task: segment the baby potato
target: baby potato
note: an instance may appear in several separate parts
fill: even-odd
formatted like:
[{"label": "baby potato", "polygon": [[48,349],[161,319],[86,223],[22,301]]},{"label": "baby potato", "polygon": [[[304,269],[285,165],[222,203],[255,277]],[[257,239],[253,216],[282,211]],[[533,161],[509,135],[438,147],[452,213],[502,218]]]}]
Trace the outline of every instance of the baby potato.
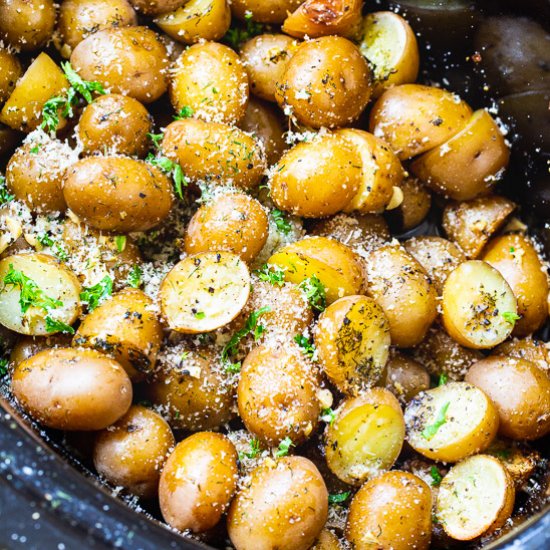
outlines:
[{"label": "baby potato", "polygon": [[[19,145],[21,138],[21,134],[17,131],[12,129],[5,125],[0,122],[0,157],[7,157],[12,154],[15,148]],[[2,116],[0,109],[0,120]]]},{"label": "baby potato", "polygon": [[230,184],[245,189],[251,189],[257,186],[263,176],[266,165],[265,156],[259,142],[254,138],[236,127],[194,119],[187,119],[173,122],[166,127],[161,147],[163,154],[172,160],[178,162],[187,177],[195,181],[203,181],[215,183]]},{"label": "baby potato", "polygon": [[330,128],[347,125],[358,119],[368,103],[372,92],[370,67],[353,42],[338,36],[327,36],[301,43],[286,66],[282,76],[276,83],[276,100],[283,109],[290,109],[293,116],[302,124],[315,128],[326,126]]},{"label": "baby potato", "polygon": [[481,258],[500,272],[509,284],[517,300],[519,319],[515,322],[513,334],[517,336],[524,336],[534,332],[540,328],[548,318],[548,297],[549,289],[546,271],[536,250],[531,241],[525,236],[518,234],[508,234],[496,238],[489,242]]},{"label": "baby potato", "polygon": [[[534,339],[529,336],[521,339],[513,338],[506,341],[493,350],[493,355],[499,355],[527,360],[533,363],[542,370],[550,374],[550,348],[545,342]],[[483,357],[479,357],[481,360]]]},{"label": "baby potato", "polygon": [[428,275],[433,282],[439,294],[442,293],[444,284],[450,273],[466,260],[464,253],[457,245],[450,241],[440,237],[438,236],[423,236],[413,237],[404,242],[404,246],[408,253],[412,255],[425,270]]},{"label": "baby potato", "polygon": [[133,494],[142,498],[152,498],[156,496],[162,467],[175,442],[171,429],[164,419],[158,413],[139,405],[133,405],[124,416],[111,426],[97,434],[93,450],[93,460],[96,471],[115,486],[121,486],[127,489]]},{"label": "baby potato", "polygon": [[169,36],[178,41],[187,44],[192,44],[204,40],[210,40],[215,41],[221,39],[226,33],[229,28],[231,20],[231,12],[227,0],[191,0],[175,11],[161,15],[155,21],[156,25]]},{"label": "baby potato", "polygon": [[366,482],[355,495],[350,506],[346,530],[346,537],[356,550],[370,550],[374,548],[389,548],[393,550],[428,549],[430,545],[432,522],[432,496],[430,487],[420,478],[408,472],[390,471]]},{"label": "baby potato", "polygon": [[22,235],[22,227],[20,219],[16,212],[6,205],[0,207],[0,254],[14,245]]},{"label": "baby potato", "polygon": [[369,479],[392,467],[400,453],[404,441],[405,427],[402,410],[397,400],[392,393],[383,388],[373,387],[361,393],[357,397],[345,399],[337,410],[335,421],[327,426],[325,451],[327,463],[330,469],[340,480],[351,485],[360,485]]},{"label": "baby potato", "polygon": [[77,131],[85,154],[102,153],[106,151],[131,156],[143,156],[148,148],[148,134],[152,129],[152,119],[145,107],[134,98],[116,94],[106,94],[98,97],[90,104],[85,107],[80,118]]},{"label": "baby potato", "polygon": [[143,103],[151,103],[167,91],[168,77],[168,56],[164,44],[159,40],[158,35],[148,28],[140,25],[130,27],[110,28],[96,32],[86,38],[75,47],[70,58],[71,64],[83,79],[100,82],[108,91],[132,97]]},{"label": "baby potato", "polygon": [[172,527],[181,531],[188,530],[197,533],[203,532],[215,526],[229,506],[237,486],[238,471],[237,462],[237,453],[233,444],[227,437],[221,434],[209,432],[203,432],[194,434],[180,442],[168,458],[162,471],[159,487],[159,504],[164,519]]},{"label": "baby potato", "polygon": [[502,356],[492,356],[481,360],[473,365],[466,376],[466,380],[483,390],[490,398],[498,410],[500,421],[499,433],[503,436],[518,440],[534,440],[544,436],[550,432],[550,380],[546,372],[538,368],[535,364],[528,360]]},{"label": "baby potato", "polygon": [[72,330],[70,326],[80,314],[80,284],[75,274],[62,264],[58,263],[52,256],[36,253],[23,253],[11,255],[0,260],[0,323],[16,333],[41,336],[57,332]]},{"label": "baby potato", "polygon": [[281,550],[308,550],[322,530],[328,516],[328,493],[323,478],[314,464],[306,458],[297,456],[287,456],[276,461],[268,460],[252,471],[250,479],[237,495],[230,507],[227,520],[227,527],[230,539],[237,550],[256,550],[274,548]]},{"label": "baby potato", "polygon": [[0,49],[0,105],[4,103],[9,97],[22,73],[22,67],[20,62],[16,55],[15,55],[6,49]]},{"label": "baby potato", "polygon": [[362,160],[359,149],[338,135],[326,134],[311,141],[299,143],[284,154],[272,174],[269,184],[272,198],[278,208],[296,215],[309,218],[317,218],[331,215],[343,210],[360,190],[363,182]]},{"label": "baby potato", "polygon": [[512,332],[517,315],[517,301],[511,288],[500,272],[495,269],[485,262],[473,260],[462,263],[450,273],[444,285],[442,296],[443,306],[442,318],[445,328],[451,337],[464,346],[476,349],[489,349],[503,342]]},{"label": "baby potato", "polygon": [[44,426],[54,429],[72,431],[78,430],[85,431],[101,430],[114,423],[129,410],[132,400],[132,385],[125,371],[117,362],[94,350],[84,350],[72,348],[51,348],[40,352],[17,365],[14,370],[11,387],[14,395],[23,409]]},{"label": "baby potato", "polygon": [[247,429],[262,441],[271,446],[276,446],[288,436],[296,446],[307,439],[317,427],[320,410],[320,405],[317,396],[319,389],[319,382],[312,365],[294,343],[288,342],[283,345],[275,344],[262,344],[254,348],[247,356],[242,366],[237,395],[239,413]]},{"label": "baby potato", "polygon": [[497,459],[488,455],[478,455],[469,458],[454,466],[443,479],[439,487],[436,504],[435,513],[438,520],[442,525],[447,535],[456,540],[467,541],[476,538],[485,533],[494,532],[505,524],[512,512],[515,498],[515,492],[513,482],[502,463]]},{"label": "baby potato", "polygon": [[68,334],[57,333],[57,334],[42,337],[24,336],[17,340],[10,354],[10,362],[14,367],[29,358],[44,350],[61,347],[65,348],[70,346],[72,337]]},{"label": "baby potato", "polygon": [[392,245],[386,245],[376,250],[366,259],[368,288],[368,293],[382,308],[390,324],[391,343],[398,347],[408,347],[416,345],[422,341],[437,314],[436,303],[437,296],[434,286],[418,262],[400,246]]},{"label": "baby potato", "polygon": [[320,533],[310,550],[343,550],[343,547],[338,536],[332,531],[325,527]]},{"label": "baby potato", "polygon": [[433,190],[448,198],[461,201],[468,200],[489,194],[496,184],[508,164],[510,153],[503,136],[495,121],[486,110],[482,109],[475,112],[464,128],[447,141],[425,153],[411,164],[411,171]]},{"label": "baby potato", "polygon": [[444,209],[442,219],[442,226],[449,239],[459,245],[470,260],[478,257],[486,244],[504,224],[516,207],[514,203],[507,198],[495,195],[483,197],[468,201],[449,203]]},{"label": "baby potato", "polygon": [[174,266],[161,283],[159,294],[162,314],[171,329],[183,333],[194,334],[212,331],[227,324],[235,318],[245,306],[250,292],[250,273],[245,263],[235,254],[228,252],[204,252],[184,259]]},{"label": "baby potato", "polygon": [[356,295],[342,298],[334,302],[322,313],[317,324],[315,334],[315,345],[318,351],[319,362],[330,381],[344,394],[355,395],[377,383],[381,376],[389,354],[389,348],[391,341],[388,321],[381,307],[369,297]]},{"label": "baby potato", "polygon": [[247,14],[252,13],[254,21],[261,23],[271,23],[278,24],[283,23],[288,14],[295,10],[302,2],[302,0],[232,0],[231,5],[231,9],[233,16],[243,21],[247,21]]},{"label": "baby potato", "polygon": [[243,261],[250,262],[259,254],[266,242],[268,234],[268,218],[264,208],[259,201],[243,193],[229,193],[216,196],[208,203],[201,206],[192,217],[187,228],[184,241],[184,251],[189,255],[212,250],[228,251],[240,256]]},{"label": "baby potato", "polygon": [[353,38],[359,34],[362,21],[362,0],[307,0],[292,13],[288,15],[283,24],[282,29],[286,34],[300,38],[314,38],[331,35],[339,35]]},{"label": "baby potato", "polygon": [[327,305],[345,296],[359,294],[363,285],[363,277],[362,266],[359,258],[351,249],[335,240],[323,237],[310,237],[285,246],[270,257],[267,263],[283,269],[286,281],[298,284],[305,283],[313,277],[319,281],[324,289]]},{"label": "baby potato", "polygon": [[406,403],[415,397],[421,391],[429,389],[430,385],[430,376],[427,370],[419,363],[413,359],[405,355],[398,352],[393,352],[390,356],[385,368],[385,376],[383,376],[383,385],[395,395],[402,403]]},{"label": "baby potato", "polygon": [[114,358],[118,363],[122,365],[132,380],[139,380],[152,371],[160,348],[163,336],[162,326],[156,316],[152,311],[153,301],[141,290],[134,288],[126,288],[98,306],[86,316],[80,325],[73,339],[73,345],[80,347],[89,347],[101,351]]},{"label": "baby potato", "polygon": [[[394,227],[397,232],[405,232],[416,227],[426,219],[430,211],[432,203],[431,193],[420,181],[414,178],[405,177],[398,186],[402,196],[401,202],[397,206],[386,213],[389,223]],[[395,199],[392,197],[391,203]]]},{"label": "baby potato", "polygon": [[463,129],[467,124],[472,114],[471,108],[452,93],[443,89],[415,84],[405,84],[387,89],[373,106],[370,116],[369,131],[386,142],[402,161],[441,145]]},{"label": "baby potato", "polygon": [[419,65],[419,54],[417,41],[414,32],[408,22],[398,14],[390,11],[383,11],[369,14],[363,19],[363,37],[359,47],[362,53],[370,62],[373,66],[374,86],[373,97],[377,98],[387,89],[393,86],[415,82],[418,75]]},{"label": "baby potato", "polygon": [[207,122],[213,122],[231,124],[237,123],[245,114],[249,93],[248,76],[238,55],[229,47],[216,42],[205,42],[191,46],[181,54],[175,63],[171,71],[171,77],[170,96],[173,107],[178,113],[184,106],[192,109],[194,116]]},{"label": "baby potato", "polygon": [[364,131],[355,129],[345,129],[335,132],[352,145],[359,155],[361,160],[361,187],[350,202],[345,206],[344,211],[348,212],[356,210],[362,213],[382,213],[390,204],[394,191],[394,187],[400,185],[403,179],[403,170],[400,162],[385,142]]},{"label": "baby potato", "polygon": [[139,12],[148,16],[155,16],[176,10],[186,3],[185,0],[129,0],[133,7]]},{"label": "baby potato", "polygon": [[74,48],[83,40],[93,33],[104,29],[133,26],[137,25],[137,17],[134,10],[127,0],[111,0],[107,1],[101,0],[63,0],[60,6],[57,27],[58,36],[54,39],[63,57],[69,58]]},{"label": "baby potato", "polygon": [[192,349],[182,344],[174,346],[167,346],[159,353],[155,378],[146,387],[146,395],[161,412],[173,428],[193,431],[215,429],[228,422],[234,415],[234,389],[227,379],[227,374],[223,369],[220,361],[209,348]]},{"label": "baby potato", "polygon": [[[68,82],[63,72],[53,60],[45,53],[41,52],[30,65],[22,76],[17,82],[13,91],[5,103],[0,113],[0,122],[13,129],[28,132],[37,128],[41,123],[43,106],[51,97],[63,95],[69,86]],[[66,121],[60,112],[58,129],[65,127]]]},{"label": "baby potato", "polygon": [[486,450],[496,435],[499,424],[499,416],[494,404],[485,393],[475,386],[465,382],[451,382],[420,393],[407,405],[404,416],[407,429],[407,442],[418,452],[430,459],[446,462],[457,462],[468,456]]},{"label": "baby potato", "polygon": [[84,158],[75,163],[68,169],[63,188],[63,193],[68,207],[86,223],[97,229],[117,232],[144,231],[157,225],[168,216],[173,202],[172,184],[168,178],[157,168],[145,162],[125,157],[110,156]]},{"label": "baby potato", "polygon": [[53,0],[8,0],[0,3],[0,39],[4,40],[18,51],[32,51],[44,46],[52,36],[55,24],[56,12]]}]

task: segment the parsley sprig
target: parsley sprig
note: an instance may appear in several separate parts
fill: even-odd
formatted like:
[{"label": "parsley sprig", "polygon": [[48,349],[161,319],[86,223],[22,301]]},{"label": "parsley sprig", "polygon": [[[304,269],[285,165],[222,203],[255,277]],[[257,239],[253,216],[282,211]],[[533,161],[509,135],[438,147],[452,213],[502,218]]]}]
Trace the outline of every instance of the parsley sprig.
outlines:
[{"label": "parsley sprig", "polygon": [[230,28],[222,39],[224,41],[234,49],[238,51],[240,44],[264,32],[264,25],[253,20],[253,13],[248,10],[245,14],[245,24],[244,28],[238,23]]},{"label": "parsley sprig", "polygon": [[431,440],[436,434],[440,427],[446,423],[446,417],[447,411],[450,405],[450,402],[446,402],[441,408],[438,413],[436,418],[433,424],[427,425],[421,433],[422,437],[427,440]]},{"label": "parsley sprig", "polygon": [[316,353],[316,349],[313,343],[307,337],[302,334],[298,334],[294,336],[294,342],[296,342],[301,349],[302,353],[308,358],[313,359]]},{"label": "parsley sprig", "polygon": [[258,269],[254,272],[258,277],[261,281],[268,282],[273,285],[282,286],[285,284],[284,271],[276,265],[272,265],[264,264]]},{"label": "parsley sprig", "polygon": [[315,311],[321,312],[325,310],[326,306],[326,291],[324,286],[318,278],[314,274],[300,283],[299,288],[303,291],[311,306]]},{"label": "parsley sprig", "polygon": [[295,445],[292,441],[290,437],[287,436],[281,441],[275,454],[276,457],[279,458],[286,456],[289,452],[291,447],[295,447]]},{"label": "parsley sprig", "polygon": [[430,469],[430,475],[432,479],[431,484],[433,486],[439,486],[443,478],[443,477],[436,466],[432,465]]},{"label": "parsley sprig", "polygon": [[10,202],[14,200],[15,196],[9,193],[5,182],[5,178],[4,176],[0,174],[0,205],[2,205]]},{"label": "parsley sprig", "polygon": [[272,218],[279,232],[285,235],[289,234],[292,229],[292,225],[287,219],[284,213],[276,208],[271,211]]},{"label": "parsley sprig", "polygon": [[9,360],[6,358],[0,358],[0,378],[4,377],[8,372]]},{"label": "parsley sprig", "polygon": [[352,492],[349,491],[335,494],[329,494],[328,499],[329,504],[342,504],[346,502],[350,496]]},{"label": "parsley sprig", "polygon": [[322,421],[327,423],[332,426],[336,418],[336,412],[330,407],[322,409],[320,417]]},{"label": "parsley sprig", "polygon": [[508,311],[506,311],[501,313],[501,315],[504,319],[507,322],[515,326],[515,322],[519,320],[521,316],[514,312]]},{"label": "parsley sprig", "polygon": [[97,307],[107,298],[112,295],[113,287],[113,281],[111,277],[107,275],[100,281],[97,284],[90,287],[84,287],[83,291],[80,294],[80,300],[88,305],[88,311],[92,311]]},{"label": "parsley sprig", "polygon": [[76,333],[73,327],[59,320],[53,319],[49,314],[45,319],[46,331],[49,333],[60,332],[64,334],[70,334],[72,335]]},{"label": "parsley sprig", "polygon": [[173,116],[174,120],[183,120],[189,118],[191,118],[194,114],[194,110],[189,106],[184,106],[177,114]]},{"label": "parsley sprig", "polygon": [[240,461],[241,461],[245,458],[253,459],[257,457],[261,452],[260,443],[257,438],[250,439],[249,446],[250,450],[246,452],[239,452],[238,456]]},{"label": "parsley sprig", "polygon": [[139,288],[143,283],[142,278],[143,274],[143,270],[139,265],[135,264],[130,270],[128,274],[127,281],[128,285],[134,288]]}]

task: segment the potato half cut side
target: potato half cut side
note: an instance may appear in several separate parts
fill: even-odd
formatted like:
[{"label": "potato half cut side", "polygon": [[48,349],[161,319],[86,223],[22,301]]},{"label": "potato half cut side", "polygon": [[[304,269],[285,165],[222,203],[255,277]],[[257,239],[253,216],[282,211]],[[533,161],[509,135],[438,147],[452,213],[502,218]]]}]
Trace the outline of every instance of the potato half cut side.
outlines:
[{"label": "potato half cut side", "polygon": [[515,493],[513,482],[506,469],[500,461],[494,457],[487,455],[477,455],[467,459],[453,467],[445,477],[440,485],[436,503],[436,515],[448,535],[454,539],[461,540],[471,540],[485,533],[493,531],[502,526],[510,516],[514,505]]},{"label": "potato half cut side", "polygon": [[496,408],[484,392],[471,384],[463,382],[452,382],[420,393],[410,402],[405,411],[405,421],[407,429],[407,441],[418,452],[431,459],[448,462],[456,462],[468,456],[486,449],[497,434],[499,420]]},{"label": "potato half cut side", "polygon": [[161,310],[170,328],[179,332],[192,334],[212,331],[227,324],[235,318],[244,307],[249,297],[251,280],[249,271],[245,263],[235,254],[224,252],[209,252],[188,257],[181,261],[167,274],[160,287]]},{"label": "potato half cut side", "polygon": [[483,261],[468,261],[463,263],[448,276],[443,289],[443,323],[449,335],[462,345],[476,349],[486,349],[494,347],[504,341],[511,333],[518,318],[517,313],[517,301],[511,288],[499,271]]}]

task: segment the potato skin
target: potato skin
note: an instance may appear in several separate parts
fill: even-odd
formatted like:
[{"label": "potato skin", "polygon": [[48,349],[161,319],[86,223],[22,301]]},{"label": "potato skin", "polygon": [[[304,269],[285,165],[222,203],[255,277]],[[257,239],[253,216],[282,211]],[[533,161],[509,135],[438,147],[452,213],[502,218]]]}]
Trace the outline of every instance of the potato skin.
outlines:
[{"label": "potato skin", "polygon": [[103,429],[115,422],[128,411],[132,400],[132,385],[125,371],[117,362],[94,350],[86,350],[70,348],[54,348],[42,351],[19,364],[14,370],[12,381],[12,390],[17,400],[26,411],[43,425],[51,428],[70,431],[79,430],[86,431]]},{"label": "potato skin", "polygon": [[421,182],[414,178],[405,178],[398,184],[403,194],[403,200],[397,207],[391,210],[387,211],[388,220],[394,229],[399,232],[405,232],[421,224],[428,216],[432,203],[431,193]]},{"label": "potato skin", "polygon": [[276,86],[276,100],[283,109],[287,106],[292,109],[292,113],[300,123],[315,128],[325,126],[331,128],[350,124],[358,118],[368,103],[372,94],[371,72],[367,62],[355,45],[347,39],[336,36],[328,36],[301,43],[288,63],[282,76]]},{"label": "potato skin", "polygon": [[430,487],[418,477],[408,472],[389,471],[374,479],[367,481],[356,494],[351,502],[345,535],[356,550],[369,550],[373,548],[390,548],[394,550],[429,549],[432,526],[432,497]]},{"label": "potato skin", "polygon": [[18,58],[12,53],[5,49],[0,49],[0,105],[6,101],[13,90],[18,79],[22,74],[22,67]]},{"label": "potato skin", "polygon": [[97,435],[93,450],[93,459],[96,470],[115,486],[123,486],[136,495],[143,498],[151,498],[156,497],[161,470],[169,452],[176,442],[170,428],[160,415],[151,410],[139,405],[133,405],[124,416],[114,424]]},{"label": "potato skin", "polygon": [[16,366],[25,360],[37,354],[38,352],[52,348],[61,347],[70,347],[72,336],[70,334],[58,334],[42,337],[25,336],[25,337],[18,339],[11,352],[10,357],[10,363]]},{"label": "potato skin", "polygon": [[393,352],[390,356],[385,369],[384,386],[394,394],[399,399],[401,403],[406,403],[416,396],[419,392],[429,389],[430,385],[430,377],[428,372],[423,365],[411,358],[398,352]]},{"label": "potato skin", "polygon": [[152,119],[147,110],[141,103],[134,98],[117,94],[107,94],[98,97],[83,110],[78,126],[78,135],[83,146],[83,153],[88,154],[108,152],[131,156],[143,156],[148,148],[148,134],[152,129]]},{"label": "potato skin", "polygon": [[186,3],[185,0],[129,0],[133,7],[139,12],[148,16],[154,16],[169,12],[177,9]]},{"label": "potato skin", "polygon": [[326,521],[328,512],[328,494],[323,478],[314,464],[306,458],[297,456],[288,456],[275,461],[266,461],[252,472],[250,481],[237,495],[230,507],[227,520],[229,537],[237,550],[268,550],[274,548],[281,550],[308,550],[321,531]]},{"label": "potato skin", "polygon": [[241,20],[245,20],[247,12],[253,13],[253,20],[262,23],[273,23],[278,24],[283,22],[289,13],[295,10],[302,2],[302,0],[232,0],[231,5],[232,15]]},{"label": "potato skin", "polygon": [[117,93],[135,98],[142,103],[149,103],[155,101],[167,90],[168,78],[168,57],[166,49],[156,33],[145,27],[137,26],[106,29],[90,35],[76,46],[70,57],[71,64],[83,79],[99,82],[112,93]]},{"label": "potato skin", "polygon": [[233,444],[224,435],[210,432],[201,432],[192,435],[179,443],[169,457],[162,471],[159,487],[159,503],[163,517],[170,526],[182,531],[188,529],[196,533],[205,531],[215,526],[229,505],[235,491],[238,477],[237,460],[237,453]]},{"label": "potato skin", "polygon": [[69,208],[86,223],[100,230],[123,232],[142,231],[152,228],[166,218],[171,208],[173,199],[171,182],[159,169],[144,162],[128,158],[111,156],[113,157],[91,157],[80,160],[70,167],[64,182],[63,193]]}]

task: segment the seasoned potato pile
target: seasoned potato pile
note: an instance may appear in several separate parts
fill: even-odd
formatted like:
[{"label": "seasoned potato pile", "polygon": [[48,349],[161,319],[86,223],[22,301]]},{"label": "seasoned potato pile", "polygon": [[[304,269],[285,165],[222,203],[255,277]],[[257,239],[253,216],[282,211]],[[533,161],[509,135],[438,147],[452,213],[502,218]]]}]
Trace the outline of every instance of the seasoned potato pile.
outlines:
[{"label": "seasoned potato pile", "polygon": [[[74,432],[89,442],[87,459],[106,483],[133,496],[176,531],[219,548],[242,550],[419,550],[481,546],[527,515],[522,505],[536,489],[550,493],[540,476],[546,466],[536,445],[550,434],[550,365],[544,330],[549,316],[548,260],[509,188],[500,184],[511,160],[510,139],[495,109],[456,94],[450,81],[432,82],[420,71],[423,50],[406,16],[355,0],[63,0],[0,0],[0,376],[23,419],[48,429]],[[517,94],[522,79],[512,73],[506,84]]]}]

